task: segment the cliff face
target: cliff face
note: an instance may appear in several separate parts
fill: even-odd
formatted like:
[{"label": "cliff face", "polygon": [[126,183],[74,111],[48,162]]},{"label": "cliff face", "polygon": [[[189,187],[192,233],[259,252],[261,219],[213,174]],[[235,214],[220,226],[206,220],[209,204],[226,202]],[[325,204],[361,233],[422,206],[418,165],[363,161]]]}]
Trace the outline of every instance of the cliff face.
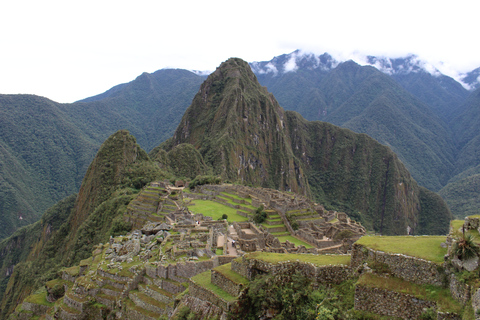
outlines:
[{"label": "cliff face", "polygon": [[[364,134],[360,134],[323,122],[308,122],[297,113],[283,110],[273,96],[258,83],[248,64],[239,59],[233,58],[225,62],[204,82],[184,116],[173,137],[162,145],[167,151],[182,143],[189,143],[199,150],[205,162],[218,175],[229,181],[275,188],[308,195],[321,202],[341,205],[369,228],[384,234],[406,234],[408,227],[415,233],[447,232],[449,218],[451,214],[443,201],[430,201],[433,193],[422,193],[422,201],[431,205],[421,205],[420,196],[421,190],[408,171],[392,150]],[[427,216],[436,212],[442,212],[441,225],[433,227]],[[419,224],[420,216],[423,222]]]}]

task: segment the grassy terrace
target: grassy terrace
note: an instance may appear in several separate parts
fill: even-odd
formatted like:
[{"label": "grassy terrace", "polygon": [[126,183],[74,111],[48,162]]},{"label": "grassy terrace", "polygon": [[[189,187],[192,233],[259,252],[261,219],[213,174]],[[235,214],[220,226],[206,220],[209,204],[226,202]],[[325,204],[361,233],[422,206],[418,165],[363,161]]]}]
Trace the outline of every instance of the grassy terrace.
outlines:
[{"label": "grassy terrace", "polygon": [[313,264],[318,266],[333,265],[350,265],[350,255],[320,255],[298,254],[267,253],[263,252],[252,252],[254,253],[249,253],[244,256],[247,259],[253,259],[262,260],[266,262],[273,263],[277,263],[285,261],[292,261],[309,262]]},{"label": "grassy terrace", "polygon": [[190,203],[195,205],[189,206],[189,210],[195,213],[201,213],[205,216],[210,216],[214,220],[222,219],[221,218],[223,214],[227,214],[229,222],[237,222],[248,221],[248,218],[241,216],[236,213],[237,209],[232,208],[227,206],[213,201],[207,200],[194,200]]},{"label": "grassy terrace", "polygon": [[368,273],[360,277],[357,283],[365,286],[379,288],[412,295],[423,300],[436,301],[439,305],[442,311],[461,313],[462,309],[462,305],[453,299],[448,289],[430,285],[418,285],[403,280],[399,278],[389,277],[390,278],[376,276]]},{"label": "grassy terrace", "polygon": [[[226,197],[220,195],[216,197],[221,199],[225,201],[230,204],[234,205],[238,205],[241,206],[254,210],[258,209],[257,208],[248,203],[243,204],[239,203],[237,203]],[[242,200],[244,200],[246,199],[240,198],[238,199]]]},{"label": "grassy terrace", "polygon": [[228,302],[235,301],[237,297],[234,297],[220,288],[215,285],[211,283],[211,271],[209,270],[192,277],[191,279],[194,283],[212,292],[223,299]]},{"label": "grassy terrace", "polygon": [[47,301],[47,292],[45,291],[40,292],[26,297],[28,298],[25,298],[25,301],[28,302],[41,305],[50,306],[48,307],[53,306],[54,303]]},{"label": "grassy terrace", "polygon": [[287,240],[292,243],[293,243],[297,246],[302,245],[306,247],[307,248],[313,248],[313,246],[307,243],[292,236],[278,236],[280,237],[276,237],[281,241],[279,242],[284,242]]},{"label": "grassy terrace", "polygon": [[236,283],[244,284],[245,285],[249,284],[249,282],[246,278],[231,270],[231,263],[227,263],[229,264],[222,265],[213,269],[213,270],[217,271],[233,282]]},{"label": "grassy terrace", "polygon": [[427,260],[440,264],[444,262],[444,256],[447,252],[447,249],[441,247],[441,243],[446,241],[446,236],[364,236],[357,241],[356,243],[372,249],[386,252],[403,254]]},{"label": "grassy terrace", "polygon": [[234,198],[238,200],[244,200],[246,203],[251,205],[251,199],[247,198],[243,198],[237,195],[231,193],[225,192],[224,192],[219,193],[233,198]]}]

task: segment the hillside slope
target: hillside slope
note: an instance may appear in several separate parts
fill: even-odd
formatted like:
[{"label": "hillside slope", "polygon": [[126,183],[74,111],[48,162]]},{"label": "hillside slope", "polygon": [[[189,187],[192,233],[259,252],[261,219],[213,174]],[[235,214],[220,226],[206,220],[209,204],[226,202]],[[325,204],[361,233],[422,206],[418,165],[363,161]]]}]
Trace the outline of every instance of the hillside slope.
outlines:
[{"label": "hillside slope", "polygon": [[0,95],[0,166],[0,240],[15,231],[19,227],[37,221],[41,213],[61,199],[78,191],[82,177],[98,147],[97,143],[84,134],[62,109],[62,105],[41,97],[30,95]]},{"label": "hillside slope", "polygon": [[78,191],[83,177],[101,143],[117,130],[126,129],[134,134],[143,148],[149,150],[171,136],[172,133],[204,78],[186,70],[160,70],[152,74],[144,73],[132,82],[115,87],[103,94],[72,104],[60,104],[42,97],[30,95],[0,95],[0,125],[3,129],[0,133],[0,240],[6,237],[20,227],[35,222],[45,210],[61,199]]},{"label": "hillside slope", "polygon": [[17,231],[14,235],[0,242],[0,269],[6,273],[0,274],[0,283],[5,292],[0,292],[2,295],[0,319],[7,315],[26,296],[43,283],[55,277],[60,268],[73,265],[90,256],[95,244],[107,241],[110,235],[128,231],[131,226],[123,221],[128,204],[145,184],[152,180],[166,178],[163,173],[140,147],[133,136],[126,131],[118,131],[103,143],[88,169],[77,197],[70,197],[48,210],[40,221]]}]

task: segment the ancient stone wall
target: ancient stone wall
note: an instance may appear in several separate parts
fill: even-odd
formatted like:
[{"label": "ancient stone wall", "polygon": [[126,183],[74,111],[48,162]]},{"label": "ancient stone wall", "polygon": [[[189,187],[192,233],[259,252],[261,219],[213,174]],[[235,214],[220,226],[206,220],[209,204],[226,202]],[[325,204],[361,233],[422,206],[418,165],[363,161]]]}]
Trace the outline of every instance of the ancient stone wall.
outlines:
[{"label": "ancient stone wall", "polygon": [[418,258],[413,257],[400,254],[387,253],[371,249],[358,244],[353,244],[351,263],[352,269],[356,269],[366,261],[378,261],[387,265],[391,274],[396,277],[418,284],[429,284],[439,286],[443,285],[445,279],[445,275],[442,267],[436,263]]},{"label": "ancient stone wall", "polygon": [[477,310],[480,310],[480,289],[476,289],[473,293],[472,291],[471,300],[472,306],[475,312],[477,312]]},{"label": "ancient stone wall", "polygon": [[[226,319],[227,317],[223,310],[217,306],[207,301],[194,297],[190,295],[185,295],[182,299],[181,303],[187,306],[194,312],[199,315],[200,319],[209,319],[217,317],[221,319]],[[172,316],[173,317],[175,316],[175,312]],[[180,309],[175,309],[178,310]]]},{"label": "ancient stone wall", "polygon": [[458,301],[464,304],[465,304],[470,300],[471,296],[470,291],[471,293],[471,289],[469,285],[463,282],[459,281],[455,275],[456,274],[451,274],[449,277],[449,289],[453,298]]},{"label": "ancient stone wall", "polygon": [[35,304],[37,303],[32,303],[24,301],[22,304],[22,309],[28,311],[30,311],[37,315],[39,315],[43,314],[47,311],[49,307],[45,305]]},{"label": "ancient stone wall", "polygon": [[373,288],[360,285],[357,285],[355,289],[355,309],[374,313],[385,316],[393,317],[397,317],[405,319],[419,319],[424,309],[431,308],[436,308],[436,303],[432,301],[421,300],[411,295],[387,290],[379,288]]},{"label": "ancient stone wall", "polygon": [[209,301],[209,302],[226,311],[228,310],[228,302],[223,299],[219,297],[214,293],[194,283],[194,282],[190,280],[189,290],[189,294],[192,296],[205,301]]},{"label": "ancient stone wall", "polygon": [[274,264],[255,259],[247,259],[243,258],[232,261],[232,270],[250,280],[251,280],[258,274],[293,274],[298,271],[303,275],[313,280],[314,283],[321,284],[325,283],[330,284],[337,284],[343,282],[351,277],[351,270],[349,266],[343,265],[338,265],[316,266],[310,263],[305,262],[291,261],[281,262]]},{"label": "ancient stone wall", "polygon": [[214,270],[212,270],[211,275],[211,283],[219,287],[231,295],[235,297],[237,297],[243,289],[244,288],[243,284],[239,283],[236,283],[226,277],[221,273]]}]

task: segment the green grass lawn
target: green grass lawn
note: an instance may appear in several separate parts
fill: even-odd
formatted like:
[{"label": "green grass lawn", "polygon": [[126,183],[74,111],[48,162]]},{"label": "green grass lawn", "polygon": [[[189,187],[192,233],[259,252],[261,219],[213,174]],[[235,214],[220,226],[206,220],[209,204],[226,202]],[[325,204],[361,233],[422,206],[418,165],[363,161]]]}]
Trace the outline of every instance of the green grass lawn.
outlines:
[{"label": "green grass lawn", "polygon": [[462,305],[453,299],[448,289],[431,285],[419,285],[405,281],[403,279],[392,277],[382,277],[367,273],[361,276],[357,283],[365,286],[379,288],[412,295],[418,298],[431,301],[437,301],[442,311],[461,313],[462,309]]},{"label": "green grass lawn", "polygon": [[350,265],[351,255],[322,255],[300,254],[289,254],[277,253],[255,252],[252,253],[247,253],[244,257],[247,259],[256,259],[271,263],[276,263],[284,261],[294,261],[298,260],[302,262],[309,262],[314,264],[318,266],[333,265]]},{"label": "green grass lawn", "polygon": [[307,243],[292,236],[278,236],[280,237],[276,237],[281,241],[279,242],[284,242],[287,240],[292,243],[293,243],[297,246],[302,245],[306,247],[307,248],[313,248],[313,246]]},{"label": "green grass lawn", "polygon": [[444,256],[447,252],[447,248],[442,248],[441,243],[446,241],[446,236],[364,236],[355,243],[360,244],[372,249],[392,253],[399,253],[420,258],[440,264],[444,262]]},{"label": "green grass lawn", "polygon": [[227,214],[229,222],[239,222],[248,221],[248,218],[241,216],[236,213],[237,209],[232,208],[227,206],[213,201],[207,200],[195,200],[191,202],[196,205],[187,207],[194,213],[201,213],[205,216],[210,216],[214,220],[222,219],[221,218],[223,214]]},{"label": "green grass lawn", "polygon": [[209,270],[195,276],[191,278],[191,282],[192,281],[196,284],[211,291],[228,302],[235,301],[237,297],[234,297],[220,288],[215,285],[211,283],[211,271]]},{"label": "green grass lawn", "polygon": [[28,297],[24,300],[27,302],[33,303],[41,305],[50,306],[48,307],[53,306],[54,303],[47,301],[47,292],[45,291],[38,293],[27,296]]}]

